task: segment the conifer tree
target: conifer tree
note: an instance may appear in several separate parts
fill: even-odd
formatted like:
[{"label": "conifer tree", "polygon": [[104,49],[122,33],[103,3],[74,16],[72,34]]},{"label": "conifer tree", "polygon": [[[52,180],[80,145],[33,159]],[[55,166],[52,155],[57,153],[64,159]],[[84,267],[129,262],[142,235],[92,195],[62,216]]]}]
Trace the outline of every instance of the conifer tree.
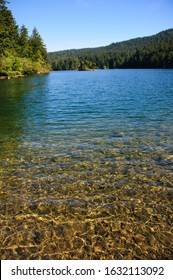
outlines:
[{"label": "conifer tree", "polygon": [[48,57],[47,59],[47,51],[42,39],[37,29],[35,27],[32,32],[32,34],[30,38],[31,55],[34,60],[42,59],[46,61],[47,61]]},{"label": "conifer tree", "polygon": [[29,37],[28,30],[25,26],[26,25],[22,25],[22,26],[19,31],[19,53],[21,57],[29,57],[30,53]]},{"label": "conifer tree", "polygon": [[17,46],[18,38],[18,27],[14,18],[11,12],[6,6],[7,1],[1,0],[0,1],[0,53],[2,54],[6,51],[10,51],[14,50]]}]

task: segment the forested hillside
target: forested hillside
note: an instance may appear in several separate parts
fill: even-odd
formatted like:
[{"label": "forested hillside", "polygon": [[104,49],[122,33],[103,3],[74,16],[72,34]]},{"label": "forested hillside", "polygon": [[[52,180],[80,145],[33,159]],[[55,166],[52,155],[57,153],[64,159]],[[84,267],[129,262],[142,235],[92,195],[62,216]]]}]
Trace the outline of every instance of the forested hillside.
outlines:
[{"label": "forested hillside", "polygon": [[44,45],[43,41],[36,28],[33,29],[31,36],[30,37],[28,33],[28,29],[24,25],[19,28],[13,16],[11,11],[8,9],[7,4],[8,2],[4,0],[0,0],[0,74],[1,78],[6,77],[25,75],[33,73],[42,73],[50,71],[50,66],[48,62],[48,57],[45,45]]},{"label": "forested hillside", "polygon": [[170,30],[163,31],[155,35],[147,37],[133,39],[117,43],[113,43],[110,45],[104,47],[94,48],[89,48],[74,50],[69,50],[49,53],[49,58],[51,63],[54,70],[73,70],[102,69],[127,68],[173,68],[173,29],[168,29]]}]

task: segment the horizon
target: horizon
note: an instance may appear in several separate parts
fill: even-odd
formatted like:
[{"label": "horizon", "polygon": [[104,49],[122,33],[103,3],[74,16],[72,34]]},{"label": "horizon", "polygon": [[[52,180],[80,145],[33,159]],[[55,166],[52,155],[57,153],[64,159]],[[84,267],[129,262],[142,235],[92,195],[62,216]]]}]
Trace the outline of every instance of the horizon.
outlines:
[{"label": "horizon", "polygon": [[11,0],[8,7],[12,12],[17,24],[20,26],[23,24],[27,27],[30,34],[35,26],[42,37],[48,52],[52,52],[76,49],[95,48],[142,37],[147,37],[172,28],[173,24],[172,14],[173,12],[173,2],[170,0],[132,0],[128,1],[124,0],[66,0],[50,0],[49,3],[44,0],[27,0],[23,1],[19,0]]}]

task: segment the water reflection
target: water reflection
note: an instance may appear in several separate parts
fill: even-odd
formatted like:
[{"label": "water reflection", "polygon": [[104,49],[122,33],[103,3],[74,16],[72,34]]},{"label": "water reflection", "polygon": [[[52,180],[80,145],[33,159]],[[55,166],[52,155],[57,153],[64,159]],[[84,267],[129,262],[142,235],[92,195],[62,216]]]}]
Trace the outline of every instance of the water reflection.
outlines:
[{"label": "water reflection", "polygon": [[2,179],[4,183],[7,186],[9,181],[13,181],[13,185],[13,187],[11,183],[11,188],[15,189],[14,185],[19,184],[18,182],[14,183],[15,176],[19,178],[27,177],[23,174],[27,172],[26,166],[27,162],[25,162],[23,158],[27,152],[28,147],[24,147],[27,149],[22,149],[22,143],[28,143],[27,136],[29,132],[31,123],[29,122],[32,117],[30,110],[32,110],[31,103],[27,100],[32,97],[32,93],[44,87],[46,76],[37,77],[34,76],[32,77],[7,80],[0,81],[0,164],[1,181]]}]

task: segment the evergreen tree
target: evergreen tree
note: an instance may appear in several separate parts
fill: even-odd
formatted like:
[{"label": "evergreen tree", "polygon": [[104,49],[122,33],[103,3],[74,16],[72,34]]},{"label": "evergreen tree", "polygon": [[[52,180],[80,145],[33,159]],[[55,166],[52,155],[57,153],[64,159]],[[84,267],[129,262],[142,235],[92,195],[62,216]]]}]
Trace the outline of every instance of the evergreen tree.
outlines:
[{"label": "evergreen tree", "polygon": [[48,61],[47,52],[46,48],[40,35],[36,28],[34,28],[32,32],[32,34],[30,38],[31,55],[34,60],[41,59],[46,60],[44,61]]},{"label": "evergreen tree", "polygon": [[30,53],[29,37],[28,30],[25,26],[26,25],[22,25],[22,26],[19,31],[19,53],[21,57],[29,57]]},{"label": "evergreen tree", "polygon": [[5,51],[10,51],[15,50],[16,46],[17,48],[18,36],[18,27],[14,18],[11,12],[5,5],[7,2],[8,1],[0,0],[0,51],[1,55],[4,54]]}]

